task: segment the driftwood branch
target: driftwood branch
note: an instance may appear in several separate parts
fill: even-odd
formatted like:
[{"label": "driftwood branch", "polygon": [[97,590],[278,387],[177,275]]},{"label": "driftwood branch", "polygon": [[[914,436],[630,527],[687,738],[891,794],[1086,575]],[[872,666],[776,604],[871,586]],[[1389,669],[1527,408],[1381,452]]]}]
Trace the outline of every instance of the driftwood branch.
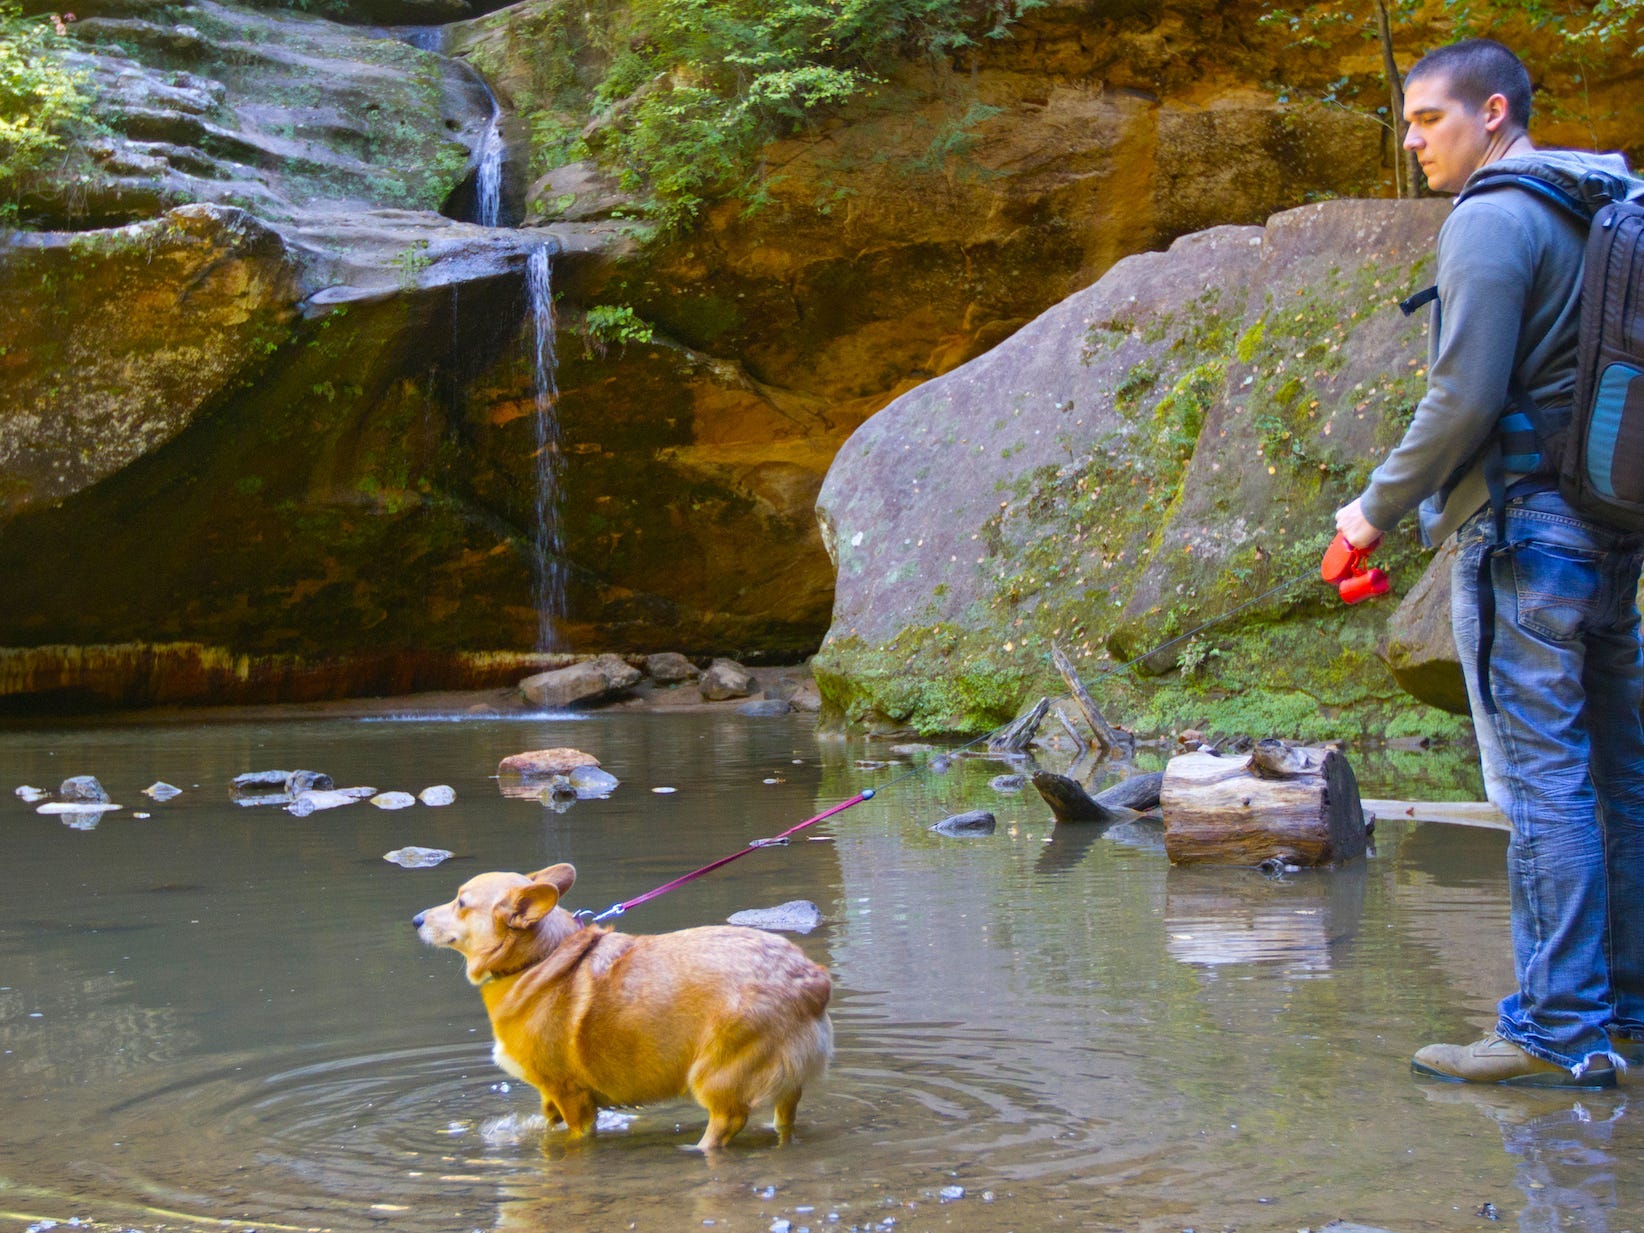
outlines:
[{"label": "driftwood branch", "polygon": [[1050,707],[1049,698],[1041,697],[1035,705],[986,742],[989,749],[998,752],[1017,752],[1025,748],[1032,739]]},{"label": "driftwood branch", "polygon": [[1112,754],[1121,747],[1121,738],[1114,728],[1110,725],[1094,702],[1071,661],[1058,645],[1052,644],[1052,662],[1067,684],[1071,694],[1090,726],[1097,742],[1105,754]]},{"label": "driftwood branch", "polygon": [[1075,760],[1084,756],[1088,749],[1088,745],[1060,707],[1055,707],[1053,712],[1073,742],[1075,750]]}]

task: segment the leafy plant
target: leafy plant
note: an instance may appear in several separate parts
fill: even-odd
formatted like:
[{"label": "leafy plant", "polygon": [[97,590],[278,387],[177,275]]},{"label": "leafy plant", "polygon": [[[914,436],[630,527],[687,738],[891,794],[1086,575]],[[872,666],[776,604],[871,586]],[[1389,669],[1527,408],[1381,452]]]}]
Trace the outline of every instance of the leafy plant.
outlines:
[{"label": "leafy plant", "polygon": [[86,73],[71,68],[65,60],[71,42],[57,31],[49,17],[23,17],[18,0],[0,0],[0,202],[15,217],[18,199],[33,180],[54,170],[68,151],[67,139],[80,128],[90,125],[93,98]]},{"label": "leafy plant", "polygon": [[630,343],[645,344],[651,342],[654,336],[653,326],[636,315],[631,307],[624,305],[593,305],[586,310],[584,320],[585,330],[592,349],[602,355],[609,346],[613,344],[624,347]]},{"label": "leafy plant", "polygon": [[[1047,0],[690,0],[634,0],[628,44],[612,61],[594,96],[613,110],[613,120],[606,138],[609,161],[620,168],[625,189],[647,196],[660,223],[675,230],[689,226],[709,199],[740,194],[753,196],[761,176],[756,157],[763,144],[795,130],[819,113],[843,105],[870,90],[894,55],[947,56],[984,38],[1003,38],[1022,14]],[[963,147],[968,130],[987,116],[972,109],[949,138]]]}]

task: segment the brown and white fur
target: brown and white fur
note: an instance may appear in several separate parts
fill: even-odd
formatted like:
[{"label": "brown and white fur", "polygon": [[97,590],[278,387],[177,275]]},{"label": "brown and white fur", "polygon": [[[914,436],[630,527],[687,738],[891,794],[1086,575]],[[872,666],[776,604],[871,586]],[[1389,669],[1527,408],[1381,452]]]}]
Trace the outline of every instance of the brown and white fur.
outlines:
[{"label": "brown and white fur", "polygon": [[480,987],[495,1038],[493,1057],[500,1068],[538,1088],[550,1126],[563,1121],[575,1138],[592,1133],[598,1107],[639,1105],[689,1095],[708,1111],[710,1121],[698,1149],[723,1147],[743,1128],[753,1107],[771,1105],[779,1138],[787,1140],[804,1085],[824,1072],[832,1050],[829,974],[786,939],[754,929],[717,925],[641,937],[581,924],[557,904],[576,879],[573,866],[560,863],[529,876],[503,871],[480,874],[463,884],[454,900],[419,913],[413,920],[424,943],[453,948],[465,957],[468,981]]}]

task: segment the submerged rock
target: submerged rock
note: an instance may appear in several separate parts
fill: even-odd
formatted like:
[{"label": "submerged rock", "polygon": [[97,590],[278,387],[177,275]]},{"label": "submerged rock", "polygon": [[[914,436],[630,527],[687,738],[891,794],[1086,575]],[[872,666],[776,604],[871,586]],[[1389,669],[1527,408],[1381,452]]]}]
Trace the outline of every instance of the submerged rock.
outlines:
[{"label": "submerged rock", "polygon": [[725,658],[716,658],[701,676],[698,683],[698,691],[705,701],[718,701],[746,697],[752,693],[756,686],[755,678],[745,667],[733,660]]},{"label": "submerged rock", "polygon": [[996,831],[996,818],[991,812],[980,810],[953,815],[933,825],[929,829],[944,835],[956,837],[991,835]]},{"label": "submerged rock", "polygon": [[771,907],[745,910],[734,913],[728,919],[729,924],[771,931],[809,933],[822,923],[822,914],[815,903],[805,900],[794,900]]},{"label": "submerged rock", "polygon": [[737,714],[750,717],[780,717],[789,714],[793,709],[788,701],[778,698],[765,698],[748,702],[737,707]]},{"label": "submerged rock", "polygon": [[425,805],[435,807],[450,805],[457,798],[453,788],[447,785],[435,785],[424,789],[417,798]]},{"label": "submerged rock", "polygon": [[15,790],[15,795],[27,803],[33,803],[44,799],[50,795],[49,791],[29,785],[20,785]]},{"label": "submerged rock", "polygon": [[97,779],[92,776],[73,776],[62,781],[58,791],[59,797],[66,802],[107,803],[111,798]]},{"label": "submerged rock", "polygon": [[389,810],[398,810],[414,806],[417,802],[417,798],[406,792],[400,791],[390,791],[378,794],[370,798],[370,803],[380,809]]},{"label": "submerged rock", "polygon": [[423,868],[435,866],[452,857],[454,852],[442,849],[413,846],[407,846],[387,852],[384,856],[384,860],[407,868]]},{"label": "submerged rock", "polygon": [[1005,774],[994,777],[990,782],[990,786],[994,791],[1002,793],[1012,793],[1021,791],[1027,783],[1026,776],[1019,774]]},{"label": "submerged rock", "polygon": [[569,747],[558,747],[542,750],[528,751],[504,757],[498,765],[498,775],[502,777],[515,777],[525,779],[543,779],[558,775],[567,775],[579,767],[588,766],[599,767],[599,760],[591,754]]},{"label": "submerged rock", "polygon": [[584,799],[592,799],[608,797],[620,784],[618,778],[596,766],[580,766],[570,771],[566,778],[577,797]]},{"label": "submerged rock", "polygon": [[156,801],[166,801],[182,794],[182,790],[163,781],[157,781],[142,791]]}]

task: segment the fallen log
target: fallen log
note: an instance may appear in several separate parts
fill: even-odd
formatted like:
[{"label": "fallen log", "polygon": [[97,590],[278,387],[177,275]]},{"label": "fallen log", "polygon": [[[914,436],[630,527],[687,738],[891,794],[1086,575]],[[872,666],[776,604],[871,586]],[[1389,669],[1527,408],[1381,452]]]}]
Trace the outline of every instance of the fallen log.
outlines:
[{"label": "fallen log", "polygon": [[1120,748],[1121,738],[1096,705],[1071,661],[1058,645],[1052,644],[1052,662],[1062,676],[1069,689],[1070,693],[1082,712],[1104,754],[1111,754]]},{"label": "fallen log", "polygon": [[1042,771],[1034,773],[1031,782],[1051,809],[1057,823],[1113,823],[1135,817],[1134,811],[1104,804],[1091,797],[1077,781],[1068,777]]},{"label": "fallen log", "polygon": [[1164,773],[1161,789],[1167,855],[1174,864],[1210,863],[1253,867],[1268,862],[1306,866],[1328,865],[1364,855],[1367,831],[1354,775],[1344,755],[1333,749],[1290,750],[1281,759],[1284,778],[1264,778],[1256,769],[1254,757],[1223,757],[1201,752],[1172,757]]},{"label": "fallen log", "polygon": [[1048,697],[1041,697],[1034,706],[987,741],[987,749],[997,752],[1019,752],[1029,744],[1049,709],[1050,703]]}]

